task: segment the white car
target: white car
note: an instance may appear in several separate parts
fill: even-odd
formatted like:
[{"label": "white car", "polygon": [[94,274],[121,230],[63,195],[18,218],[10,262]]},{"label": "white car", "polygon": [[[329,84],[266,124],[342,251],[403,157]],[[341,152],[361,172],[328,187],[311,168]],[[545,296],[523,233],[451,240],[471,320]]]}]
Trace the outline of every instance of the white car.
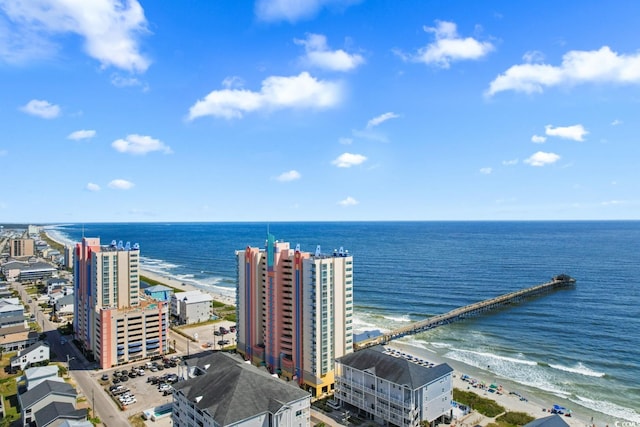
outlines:
[{"label": "white car", "polygon": [[136,403],[137,401],[135,397],[129,397],[131,398],[121,401],[122,404],[126,406],[126,405],[130,405]]}]

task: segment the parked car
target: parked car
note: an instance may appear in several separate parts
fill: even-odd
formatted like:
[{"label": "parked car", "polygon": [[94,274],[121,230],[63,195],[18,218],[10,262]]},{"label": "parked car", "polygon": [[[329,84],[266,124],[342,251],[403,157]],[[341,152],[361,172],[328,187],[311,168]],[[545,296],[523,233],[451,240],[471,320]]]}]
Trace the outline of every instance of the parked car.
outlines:
[{"label": "parked car", "polygon": [[108,381],[109,379],[109,378],[108,374],[104,373],[101,377],[101,380],[104,381]]},{"label": "parked car", "polygon": [[123,382],[129,381],[127,380],[130,378],[127,378],[129,377],[124,375],[120,377],[120,381]]}]

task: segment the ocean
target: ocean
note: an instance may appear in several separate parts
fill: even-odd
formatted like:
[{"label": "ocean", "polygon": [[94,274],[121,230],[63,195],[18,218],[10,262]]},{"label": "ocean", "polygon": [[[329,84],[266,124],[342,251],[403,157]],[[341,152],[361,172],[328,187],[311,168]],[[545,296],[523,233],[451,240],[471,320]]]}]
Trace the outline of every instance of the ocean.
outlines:
[{"label": "ocean", "polygon": [[548,281],[557,274],[566,273],[578,280],[575,288],[553,292],[494,312],[402,339],[406,343],[458,363],[471,374],[476,373],[548,402],[557,402],[603,425],[624,422],[640,423],[640,304],[640,221],[549,222],[312,222],[280,223],[114,223],[67,224],[51,226],[49,232],[61,240],[79,241],[82,236],[99,237],[104,245],[116,239],[140,244],[144,268],[229,295],[235,295],[236,271],[234,252],[249,246],[264,246],[267,232],[306,251],[315,251],[318,244],[325,253],[342,247],[354,256],[354,295],[357,332],[376,329],[385,330],[481,300]]}]

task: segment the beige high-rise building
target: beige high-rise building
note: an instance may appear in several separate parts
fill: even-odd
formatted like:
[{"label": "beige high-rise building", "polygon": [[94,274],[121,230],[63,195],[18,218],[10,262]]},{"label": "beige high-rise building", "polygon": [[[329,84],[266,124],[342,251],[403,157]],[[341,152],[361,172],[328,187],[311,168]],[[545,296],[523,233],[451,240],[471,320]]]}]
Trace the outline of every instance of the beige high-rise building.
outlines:
[{"label": "beige high-rise building", "polygon": [[9,253],[10,257],[14,258],[23,257],[30,257],[35,255],[35,243],[34,239],[26,238],[15,238],[9,240]]},{"label": "beige high-rise building", "polygon": [[322,254],[319,246],[314,253],[302,252],[299,247],[290,248],[289,243],[277,241],[269,234],[265,249],[250,247],[236,252],[238,272],[237,308],[238,312],[237,351],[254,364],[264,364],[271,372],[295,381],[315,396],[332,391],[334,382],[334,360],[353,351],[353,257],[341,248],[329,254]]}]

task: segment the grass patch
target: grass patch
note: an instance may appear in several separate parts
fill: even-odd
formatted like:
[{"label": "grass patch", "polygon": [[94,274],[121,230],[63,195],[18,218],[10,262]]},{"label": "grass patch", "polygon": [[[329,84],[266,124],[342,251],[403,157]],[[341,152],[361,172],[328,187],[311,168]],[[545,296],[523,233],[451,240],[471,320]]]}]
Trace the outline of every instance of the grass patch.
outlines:
[{"label": "grass patch", "polygon": [[226,304],[222,302],[215,300],[212,303],[213,308],[215,309],[219,309],[225,307]]},{"label": "grass patch", "polygon": [[155,280],[143,275],[140,276],[140,281],[142,281],[150,285],[150,286],[154,286],[159,285],[167,287],[174,290],[174,293],[177,293],[184,292],[184,289],[182,289],[172,286],[166,284],[166,283]]},{"label": "grass patch", "polygon": [[145,427],[145,422],[142,417],[141,413],[130,416],[128,419],[129,423],[130,426],[137,427]]},{"label": "grass patch", "polygon": [[46,242],[47,242],[49,246],[53,248],[58,250],[61,254],[64,254],[64,245],[61,244],[49,238],[45,232],[41,232],[40,234],[40,238]]},{"label": "grass patch", "polygon": [[17,384],[16,380],[17,374],[10,375],[7,368],[10,364],[10,357],[15,353],[4,353],[3,357],[0,361],[0,398],[4,399],[4,405],[5,411],[4,418],[0,422],[0,426],[9,426],[14,421],[20,419],[21,414],[18,410],[17,388]]},{"label": "grass patch", "polygon": [[463,391],[458,389],[453,389],[453,399],[458,402],[468,406],[480,413],[488,417],[492,418],[505,412],[505,408],[500,405],[496,402],[490,399],[484,398],[472,392]]},{"label": "grass patch", "polygon": [[498,427],[516,427],[523,426],[527,424],[536,418],[524,412],[508,412],[496,418],[496,423]]}]

